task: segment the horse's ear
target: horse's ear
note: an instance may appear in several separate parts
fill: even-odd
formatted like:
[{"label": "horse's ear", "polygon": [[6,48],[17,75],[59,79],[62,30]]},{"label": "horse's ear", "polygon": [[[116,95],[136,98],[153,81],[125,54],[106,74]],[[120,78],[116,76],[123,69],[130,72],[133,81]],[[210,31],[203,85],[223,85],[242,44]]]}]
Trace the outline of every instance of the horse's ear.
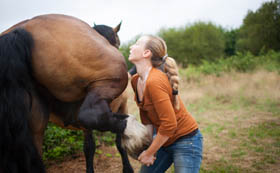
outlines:
[{"label": "horse's ear", "polygon": [[122,21],[113,29],[115,33],[119,33],[118,32],[120,29],[122,22]]},{"label": "horse's ear", "polygon": [[96,27],[97,26],[95,22],[94,23],[94,27]]}]

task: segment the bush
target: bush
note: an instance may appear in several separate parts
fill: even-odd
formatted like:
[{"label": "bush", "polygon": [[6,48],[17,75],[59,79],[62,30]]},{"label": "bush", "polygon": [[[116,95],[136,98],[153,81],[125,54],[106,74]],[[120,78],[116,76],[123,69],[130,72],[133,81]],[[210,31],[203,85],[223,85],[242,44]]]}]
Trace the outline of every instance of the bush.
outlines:
[{"label": "bush", "polygon": [[82,131],[78,131],[63,129],[54,125],[54,124],[50,123],[47,128],[45,132],[43,147],[43,158],[44,160],[53,159],[62,159],[64,156],[73,154],[77,152],[82,150],[83,144],[83,133]]},{"label": "bush", "polygon": [[258,68],[265,69],[269,71],[278,71],[280,74],[280,52],[270,51],[268,53],[263,55],[257,56],[252,55],[250,52],[244,53],[239,53],[239,51],[236,55],[226,58],[221,58],[213,62],[211,60],[211,62],[203,60],[201,65],[196,67],[194,66],[189,66],[189,68],[180,70],[180,74],[189,79],[190,78],[199,78],[197,77],[201,74],[210,75],[210,74],[214,74],[218,76],[225,72],[235,71],[242,72],[249,72],[253,71]]},{"label": "bush", "polygon": [[276,52],[272,50],[269,50],[267,54],[259,56],[259,63],[262,64],[262,65],[266,70],[271,71],[278,71],[280,74],[280,52]]},{"label": "bush", "polygon": [[244,72],[253,71],[256,67],[257,63],[255,59],[257,59],[249,52],[248,52],[244,54],[238,52],[237,55],[231,57],[227,60],[231,62],[231,69],[233,69],[240,72]]},{"label": "bush", "polygon": [[[83,131],[82,131],[63,129],[51,123],[50,122],[45,132],[43,147],[43,160],[58,160],[62,159],[66,156],[71,155],[75,154],[73,153],[81,152],[83,148],[83,142],[84,138],[83,135]],[[114,145],[115,143],[115,134],[108,132],[102,132],[94,131],[95,138],[95,142],[97,147],[102,144],[109,145]]]},{"label": "bush", "polygon": [[202,64],[203,60],[210,61],[214,61],[223,56],[225,48],[225,39],[224,34],[222,28],[215,25],[210,22],[207,23],[203,22],[198,22],[191,25],[183,28],[179,28],[161,29],[158,35],[163,38],[166,42],[168,49],[168,54],[176,59],[177,62],[185,67],[190,64],[197,65]]}]

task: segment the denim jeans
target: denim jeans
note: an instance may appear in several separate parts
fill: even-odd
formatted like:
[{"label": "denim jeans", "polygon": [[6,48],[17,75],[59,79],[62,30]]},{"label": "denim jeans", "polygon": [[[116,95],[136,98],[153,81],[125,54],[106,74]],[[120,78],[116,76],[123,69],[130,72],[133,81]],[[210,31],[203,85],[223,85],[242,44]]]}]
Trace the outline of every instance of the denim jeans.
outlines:
[{"label": "denim jeans", "polygon": [[202,160],[203,140],[203,138],[201,133],[198,129],[198,131],[193,137],[187,138],[183,138],[179,139],[172,144],[166,147],[161,147],[158,151],[156,155],[156,159],[153,165],[149,166],[150,167],[143,165],[142,166],[140,170],[141,173],[163,173],[170,167],[172,163],[174,163],[175,173],[198,173],[199,171]]}]

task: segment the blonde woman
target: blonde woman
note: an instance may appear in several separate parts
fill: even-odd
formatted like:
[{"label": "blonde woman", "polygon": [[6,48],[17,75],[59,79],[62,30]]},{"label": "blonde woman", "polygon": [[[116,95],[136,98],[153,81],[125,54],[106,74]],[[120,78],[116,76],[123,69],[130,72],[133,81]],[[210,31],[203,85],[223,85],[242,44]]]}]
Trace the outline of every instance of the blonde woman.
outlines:
[{"label": "blonde woman", "polygon": [[147,35],[148,36],[142,36],[135,44],[130,47],[129,61],[133,63],[136,67],[137,73],[131,78],[131,83],[135,93],[135,100],[139,108],[142,123],[149,128],[151,134],[156,134],[151,144],[148,149],[142,152],[138,158],[139,161],[143,164],[140,171],[144,173],[148,172],[153,173],[158,173],[165,172],[173,162],[176,173],[194,173],[199,172],[202,159],[203,138],[198,128],[198,124],[197,123],[190,113],[188,113],[178,94],[179,77],[178,76],[178,68],[174,59],[167,56],[167,47],[165,42],[159,37]]}]

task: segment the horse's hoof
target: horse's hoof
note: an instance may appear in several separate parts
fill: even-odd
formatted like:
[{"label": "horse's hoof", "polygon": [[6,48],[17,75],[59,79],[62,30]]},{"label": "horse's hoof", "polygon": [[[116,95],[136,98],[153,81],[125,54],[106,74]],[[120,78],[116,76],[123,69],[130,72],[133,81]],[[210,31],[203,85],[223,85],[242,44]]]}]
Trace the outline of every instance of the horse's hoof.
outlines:
[{"label": "horse's hoof", "polygon": [[137,160],[139,155],[145,150],[149,147],[152,141],[152,134],[150,134],[148,128],[141,123],[137,121],[137,120],[134,115],[130,115],[126,120],[127,120],[127,124],[123,134],[122,137],[122,146],[127,152],[131,157]]}]

